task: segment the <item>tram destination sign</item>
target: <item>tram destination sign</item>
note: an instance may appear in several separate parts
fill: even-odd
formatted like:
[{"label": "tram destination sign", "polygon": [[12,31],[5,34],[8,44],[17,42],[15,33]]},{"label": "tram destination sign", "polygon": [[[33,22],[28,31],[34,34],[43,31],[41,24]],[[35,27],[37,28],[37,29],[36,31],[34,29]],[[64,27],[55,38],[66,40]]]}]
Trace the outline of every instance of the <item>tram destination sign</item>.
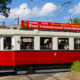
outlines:
[{"label": "tram destination sign", "polygon": [[76,31],[80,31],[80,25],[78,24],[72,24],[62,23],[58,23],[48,22],[34,21],[21,20],[21,28],[27,28],[40,29],[46,29],[59,30],[67,30]]}]

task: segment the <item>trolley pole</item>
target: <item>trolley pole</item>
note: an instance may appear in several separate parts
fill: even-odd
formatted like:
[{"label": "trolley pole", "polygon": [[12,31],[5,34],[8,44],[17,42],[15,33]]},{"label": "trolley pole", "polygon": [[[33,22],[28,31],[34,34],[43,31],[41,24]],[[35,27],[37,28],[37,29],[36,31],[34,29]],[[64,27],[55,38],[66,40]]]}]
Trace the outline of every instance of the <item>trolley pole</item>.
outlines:
[{"label": "trolley pole", "polygon": [[72,19],[70,17],[70,24],[72,24]]},{"label": "trolley pole", "polygon": [[19,15],[18,17],[18,25],[19,23]]}]

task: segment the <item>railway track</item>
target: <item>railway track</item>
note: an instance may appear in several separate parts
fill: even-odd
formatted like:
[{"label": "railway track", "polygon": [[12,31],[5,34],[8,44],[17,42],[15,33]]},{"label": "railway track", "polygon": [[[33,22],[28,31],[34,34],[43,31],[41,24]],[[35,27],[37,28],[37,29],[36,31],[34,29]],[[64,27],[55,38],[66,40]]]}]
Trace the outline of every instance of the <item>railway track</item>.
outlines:
[{"label": "railway track", "polygon": [[[27,71],[18,72],[18,76],[17,74],[12,74],[8,75],[0,76],[2,80],[12,80],[10,79],[15,80],[61,80],[63,79],[59,79],[61,73],[62,75],[63,71],[65,73],[64,71],[70,71],[70,69],[54,69],[54,71],[52,70],[53,71],[49,70],[35,70],[35,73],[31,74],[27,74]],[[65,80],[64,78],[63,80]]]}]

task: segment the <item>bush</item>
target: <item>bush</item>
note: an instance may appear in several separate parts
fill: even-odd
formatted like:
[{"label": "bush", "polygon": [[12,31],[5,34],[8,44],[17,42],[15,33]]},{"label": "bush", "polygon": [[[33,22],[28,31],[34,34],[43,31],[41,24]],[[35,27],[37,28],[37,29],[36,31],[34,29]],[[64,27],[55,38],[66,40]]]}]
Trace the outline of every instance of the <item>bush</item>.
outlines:
[{"label": "bush", "polygon": [[77,71],[80,72],[80,61],[76,61],[76,63],[75,61],[71,67],[72,72],[73,71]]}]

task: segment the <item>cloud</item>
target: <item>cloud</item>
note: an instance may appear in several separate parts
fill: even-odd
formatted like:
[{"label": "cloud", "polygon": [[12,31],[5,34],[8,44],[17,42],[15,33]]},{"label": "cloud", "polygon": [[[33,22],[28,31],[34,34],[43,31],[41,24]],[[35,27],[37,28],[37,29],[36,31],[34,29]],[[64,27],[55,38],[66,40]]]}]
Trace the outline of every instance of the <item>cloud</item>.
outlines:
[{"label": "cloud", "polygon": [[48,14],[56,10],[57,9],[56,5],[55,5],[52,3],[46,3],[43,7],[41,11],[40,10],[40,15],[45,16],[46,15],[50,15]]},{"label": "cloud", "polygon": [[80,12],[80,2],[79,4],[74,6],[74,8],[69,10],[69,13],[74,14],[79,14]]},{"label": "cloud", "polygon": [[0,21],[1,21],[6,18],[0,14]]},{"label": "cloud", "polygon": [[[24,3],[20,5],[20,6],[10,10],[9,16],[8,19],[14,19],[18,17],[19,14],[21,20],[22,18],[24,20],[37,18],[43,16],[44,17],[49,16],[53,16],[54,15],[54,11],[57,10],[57,6],[55,4],[51,3],[47,3],[41,8],[40,8],[36,6],[32,8],[32,9],[28,7],[27,3]],[[4,20],[5,18],[5,16],[4,18],[1,14],[0,17],[0,21]]]},{"label": "cloud", "polygon": [[11,9],[10,11],[9,18],[15,18],[15,14],[17,17],[19,14],[20,18],[24,18],[22,19],[26,18],[27,19],[35,17],[44,16],[49,16],[53,15],[53,13],[57,8],[57,6],[55,4],[51,3],[47,3],[41,8],[39,8],[36,6],[31,9],[28,7],[27,3],[25,3],[21,4],[18,8]]}]

